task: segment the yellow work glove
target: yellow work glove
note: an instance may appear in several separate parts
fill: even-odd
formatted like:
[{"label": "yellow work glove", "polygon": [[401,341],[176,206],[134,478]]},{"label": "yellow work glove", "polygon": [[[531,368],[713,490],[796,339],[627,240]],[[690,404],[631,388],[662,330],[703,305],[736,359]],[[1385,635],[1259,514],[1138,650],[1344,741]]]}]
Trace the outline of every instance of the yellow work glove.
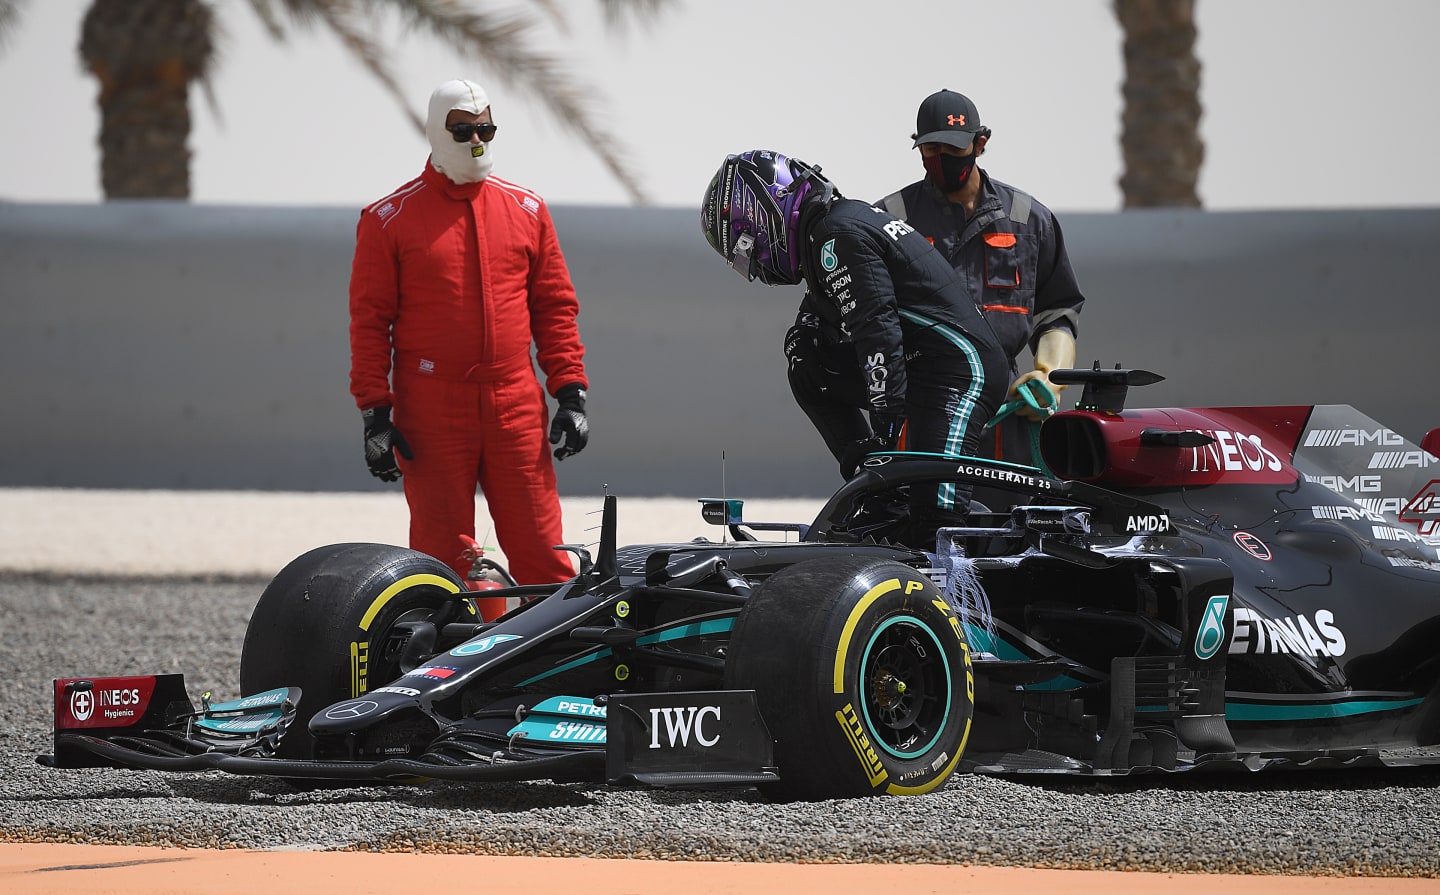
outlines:
[{"label": "yellow work glove", "polygon": [[1055,397],[1055,405],[1038,410],[1023,403],[1016,409],[1015,413],[1032,420],[1042,420],[1059,409],[1059,393],[1067,386],[1050,383],[1048,375],[1052,370],[1073,368],[1076,354],[1075,338],[1068,331],[1061,329],[1051,329],[1041,335],[1035,351],[1035,369],[1022,375],[1012,384],[1008,396],[1013,399],[1018,397],[1020,388],[1031,380],[1040,379]]}]

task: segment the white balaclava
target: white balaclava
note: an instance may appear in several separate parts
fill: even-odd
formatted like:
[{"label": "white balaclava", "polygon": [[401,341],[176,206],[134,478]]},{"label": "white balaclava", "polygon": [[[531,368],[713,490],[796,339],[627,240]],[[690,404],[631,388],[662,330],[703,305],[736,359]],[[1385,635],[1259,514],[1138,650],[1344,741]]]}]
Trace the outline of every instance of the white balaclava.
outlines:
[{"label": "white balaclava", "polygon": [[451,80],[437,87],[430,98],[426,128],[426,133],[432,149],[431,161],[434,167],[457,185],[482,181],[490,174],[493,164],[493,150],[490,143],[456,142],[445,126],[449,112],[456,109],[478,115],[489,106],[488,96],[480,86],[468,80]]}]

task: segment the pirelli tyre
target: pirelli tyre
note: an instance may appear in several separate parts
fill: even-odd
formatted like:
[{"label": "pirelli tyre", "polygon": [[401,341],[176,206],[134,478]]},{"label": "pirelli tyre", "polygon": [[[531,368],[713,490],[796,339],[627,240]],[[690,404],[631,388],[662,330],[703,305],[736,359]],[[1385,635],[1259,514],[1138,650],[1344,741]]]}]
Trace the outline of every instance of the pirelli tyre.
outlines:
[{"label": "pirelli tyre", "polygon": [[726,686],[756,691],[760,712],[774,739],[780,781],[763,787],[765,795],[776,800],[815,800],[873,795],[916,795],[937,789],[951,776],[963,754],[973,718],[974,684],[968,648],[959,619],[930,580],[903,563],[872,558],[845,556],[807,561],[777,572],[758,589],[738,615],[727,655]]},{"label": "pirelli tyre", "polygon": [[454,571],[437,559],[409,549],[388,545],[352,543],[320,547],[293,560],[270,581],[252,613],[242,648],[240,679],[241,694],[257,693],[278,686],[299,686],[302,692],[297,718],[283,737],[278,754],[283,758],[310,759],[314,742],[307,729],[310,717],[330,704],[362,695],[399,677],[398,652],[404,636],[392,637],[400,623],[431,620],[441,608],[451,606],[454,620],[473,616],[473,605],[467,601],[454,606],[465,587]]}]

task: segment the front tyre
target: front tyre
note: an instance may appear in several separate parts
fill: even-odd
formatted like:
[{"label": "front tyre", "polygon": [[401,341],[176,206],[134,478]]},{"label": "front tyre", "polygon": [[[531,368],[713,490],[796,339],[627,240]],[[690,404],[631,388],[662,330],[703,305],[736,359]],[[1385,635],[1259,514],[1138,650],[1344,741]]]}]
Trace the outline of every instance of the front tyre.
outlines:
[{"label": "front tyre", "polygon": [[963,754],[973,715],[974,688],[968,648],[959,619],[930,580],[903,563],[866,557],[845,556],[806,561],[774,574],[743,607],[733,631],[727,659],[726,688],[755,690],[760,712],[774,738],[781,780],[764,788],[765,795],[782,800],[813,800],[886,794],[911,795],[933,791],[950,777]]},{"label": "front tyre", "polygon": [[[277,754],[283,758],[311,759],[314,742],[307,723],[318,710],[393,682],[400,674],[398,650],[403,647],[401,623],[429,621],[469,590],[449,566],[428,555],[397,546],[351,543],[316,548],[290,562],[267,586],[251,615],[242,650],[240,680],[242,694],[258,693],[279,686],[299,686],[302,692],[298,715],[282,740]],[[448,608],[474,618],[468,606]]]}]

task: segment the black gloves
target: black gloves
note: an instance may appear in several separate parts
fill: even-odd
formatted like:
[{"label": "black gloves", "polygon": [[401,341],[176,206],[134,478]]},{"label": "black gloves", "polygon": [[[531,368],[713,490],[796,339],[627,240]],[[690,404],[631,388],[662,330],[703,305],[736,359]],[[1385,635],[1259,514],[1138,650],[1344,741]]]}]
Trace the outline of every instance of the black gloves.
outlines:
[{"label": "black gloves", "polygon": [[586,393],[583,387],[576,382],[560,389],[555,396],[559,405],[551,424],[549,438],[550,444],[559,444],[563,437],[564,443],[553,452],[558,461],[582,451],[588,442],[588,423],[585,411]]},{"label": "black gloves", "polygon": [[879,450],[892,450],[898,445],[905,420],[903,414],[881,411],[871,411],[869,416],[872,433],[885,445]]},{"label": "black gloves", "polygon": [[894,450],[898,444],[904,423],[904,417],[898,414],[876,411],[871,411],[870,420],[873,435],[867,438],[853,442],[845,448],[839,460],[841,472],[846,480],[854,477],[867,454]]},{"label": "black gloves", "polygon": [[390,482],[396,481],[402,476],[393,453],[397,452],[407,461],[413,459],[411,451],[402,434],[391,422],[391,407],[377,407],[361,411],[364,428],[364,449],[366,462],[371,474],[383,481]]},{"label": "black gloves", "polygon": [[830,384],[827,380],[827,371],[821,361],[821,351],[819,345],[820,332],[817,325],[803,321],[792,326],[785,335],[784,352],[787,362],[787,372],[791,385],[813,396],[822,395]]}]

